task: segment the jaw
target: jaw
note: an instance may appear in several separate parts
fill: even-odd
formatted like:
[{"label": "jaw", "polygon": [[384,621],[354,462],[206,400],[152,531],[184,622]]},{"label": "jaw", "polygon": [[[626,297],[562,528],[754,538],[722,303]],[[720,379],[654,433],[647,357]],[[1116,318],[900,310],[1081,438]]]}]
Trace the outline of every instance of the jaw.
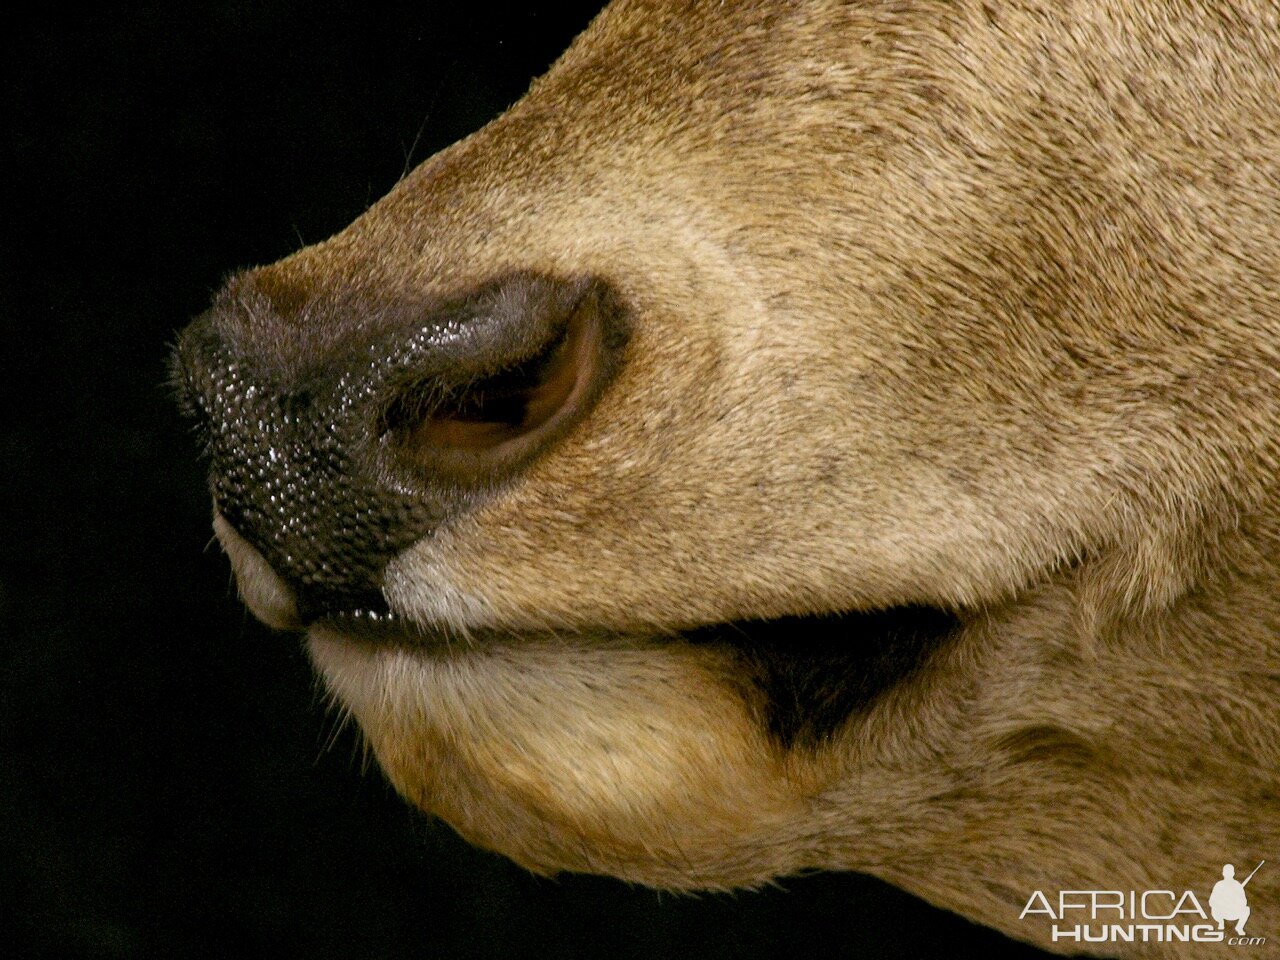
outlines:
[{"label": "jaw", "polygon": [[[741,659],[727,647],[681,639],[589,636],[477,638],[468,642],[374,642],[318,626],[309,632],[310,653],[333,695],[355,716],[383,768],[401,794],[469,839],[538,872],[584,871],[670,889],[718,889],[756,885],[809,868],[864,870],[1013,936],[1044,942],[1047,933],[1015,920],[1032,890],[1192,888],[1206,868],[1248,840],[1249,853],[1280,841],[1274,783],[1280,767],[1276,745],[1233,740],[1230,718],[1212,705],[1270,691],[1276,656],[1265,658],[1252,693],[1240,686],[1239,666],[1215,659],[1203,632],[1190,629],[1216,611],[1203,599],[1150,621],[1125,624],[1087,649],[1074,629],[1079,595],[1068,576],[972,619],[923,663],[824,739],[783,744],[769,729],[759,689],[744,683]],[[1187,737],[1216,747],[1186,770]],[[1163,660],[1153,662],[1149,645],[1164,636]],[[1214,808],[1212,823],[1195,813]]]},{"label": "jaw", "polygon": [[[814,814],[864,753],[856,743],[889,702],[908,694],[960,633],[960,620],[938,609],[909,607],[839,616],[727,622],[684,631],[596,629],[540,631],[488,626],[443,570],[425,578],[419,552],[411,579],[394,562],[387,572],[386,595],[401,616],[385,625],[332,621],[311,628],[310,653],[336,699],[355,716],[380,764],[399,791],[420,808],[447,821],[465,837],[539,872],[588,871],[665,888],[700,889],[752,886],[801,869],[824,865]],[[411,586],[426,582],[434,588],[409,597]]]},{"label": "jaw", "polygon": [[[863,752],[856,744],[893,703],[908,698],[932,660],[955,638],[959,622],[938,610],[908,609],[833,618],[797,618],[722,624],[679,634],[627,634],[614,631],[522,632],[478,626],[485,618],[467,593],[431,590],[434,627],[416,627],[424,605],[420,594],[412,618],[333,617],[309,626],[310,655],[338,705],[353,716],[390,781],[416,806],[443,819],[475,844],[493,849],[537,872],[578,871],[601,873],[672,890],[749,887],[802,869],[830,865],[815,842],[814,806],[826,803]],[[284,630],[301,627],[288,587],[232,527],[215,515],[215,530],[235,569],[242,597],[259,619]],[[393,607],[404,611],[396,584],[405,585],[392,574],[386,588]]]},{"label": "jaw", "polygon": [[[930,797],[946,796],[970,775],[960,732],[972,711],[973,655],[964,632],[951,634],[910,670],[901,672],[821,734],[779,733],[772,696],[803,696],[801,688],[769,692],[747,666],[760,650],[735,648],[713,638],[716,627],[682,637],[477,635],[464,641],[415,631],[394,641],[389,631],[317,625],[307,634],[311,657],[335,700],[354,717],[383,771],[407,801],[446,822],[472,843],[496,851],[537,873],[590,872],[675,891],[750,888],[807,869],[858,869],[886,876],[947,906],[954,898],[954,874],[936,886],[920,887],[954,839],[940,838]],[[851,631],[879,618],[854,615],[837,621]]]},{"label": "jaw", "polygon": [[754,885],[805,866],[798,842],[807,801],[832,773],[820,764],[797,764],[766,735],[734,679],[725,653],[677,643],[621,639],[530,639],[491,641],[461,649],[370,642],[316,626],[309,632],[310,653],[333,695],[354,715],[379,762],[397,789],[417,806],[445,820],[472,843],[498,851],[535,872],[578,871],[602,873],[663,888],[704,889]]}]

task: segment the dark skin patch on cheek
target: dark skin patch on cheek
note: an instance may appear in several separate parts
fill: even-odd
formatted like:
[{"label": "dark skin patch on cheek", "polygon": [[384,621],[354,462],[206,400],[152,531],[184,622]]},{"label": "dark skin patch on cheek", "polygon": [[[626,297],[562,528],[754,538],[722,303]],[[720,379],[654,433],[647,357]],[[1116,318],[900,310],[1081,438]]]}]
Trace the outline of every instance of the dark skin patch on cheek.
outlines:
[{"label": "dark skin patch on cheek", "polygon": [[715,645],[731,651],[748,686],[759,697],[769,734],[786,747],[818,744],[834,735],[850,720],[867,712],[888,689],[910,678],[959,631],[960,621],[952,614],[936,608],[911,606],[872,612],[820,617],[795,617],[764,621],[741,621],[699,629],[686,637],[691,643]]}]

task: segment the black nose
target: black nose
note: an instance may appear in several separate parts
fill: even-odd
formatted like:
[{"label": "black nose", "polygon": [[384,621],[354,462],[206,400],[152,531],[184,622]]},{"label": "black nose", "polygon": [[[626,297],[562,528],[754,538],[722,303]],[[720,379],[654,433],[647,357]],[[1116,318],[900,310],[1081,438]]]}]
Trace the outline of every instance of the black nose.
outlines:
[{"label": "black nose", "polygon": [[617,299],[601,281],[551,279],[523,274],[505,277],[459,298],[426,304],[374,298],[281,298],[277,288],[250,274],[231,282],[210,311],[182,333],[175,355],[176,380],[185,406],[199,423],[211,462],[211,488],[218,511],[296,591],[303,620],[359,609],[383,612],[382,575],[388,561],[455,515],[483,500],[583,417],[614,370],[626,338],[625,320]]}]

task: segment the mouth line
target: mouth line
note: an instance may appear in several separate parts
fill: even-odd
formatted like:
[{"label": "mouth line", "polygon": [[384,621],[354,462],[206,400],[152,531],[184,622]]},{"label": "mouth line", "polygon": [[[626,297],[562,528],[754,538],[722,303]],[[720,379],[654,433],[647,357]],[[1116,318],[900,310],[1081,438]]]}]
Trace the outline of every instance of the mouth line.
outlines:
[{"label": "mouth line", "polygon": [[[929,606],[909,605],[868,611],[723,622],[680,632],[643,634],[646,639],[714,649],[730,654],[746,695],[772,736],[785,747],[797,744],[818,745],[836,735],[848,722],[867,713],[887,692],[915,677],[933,656],[958,636],[964,623],[955,612]],[[395,612],[362,607],[326,613],[312,620],[307,627],[327,629],[350,641],[411,648],[434,655],[477,649],[488,638],[517,643],[522,635],[507,631],[468,631],[464,634],[441,627],[422,626]]]},{"label": "mouth line", "polygon": [[308,631],[319,628],[339,634],[348,639],[379,644],[425,646],[442,636],[442,631],[424,627],[386,608],[356,607],[351,609],[330,610],[309,619],[304,629]]}]

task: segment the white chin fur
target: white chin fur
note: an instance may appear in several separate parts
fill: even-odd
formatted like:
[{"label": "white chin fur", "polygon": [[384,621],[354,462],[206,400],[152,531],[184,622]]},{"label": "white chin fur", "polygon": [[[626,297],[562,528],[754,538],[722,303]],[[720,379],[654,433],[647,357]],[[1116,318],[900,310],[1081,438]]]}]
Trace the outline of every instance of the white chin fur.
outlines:
[{"label": "white chin fur", "polygon": [[420,543],[391,560],[384,572],[384,595],[393,609],[413,622],[451,627],[459,631],[495,625],[499,622],[489,605],[473,591],[461,589],[455,585],[455,576],[441,558],[448,536],[444,531],[438,531],[430,543]]},{"label": "white chin fur", "polygon": [[219,513],[215,511],[213,525],[216,537],[230,560],[240,596],[253,615],[269,627],[282,630],[296,630],[302,628],[293,592],[275,572],[259,552],[242,537]]}]

